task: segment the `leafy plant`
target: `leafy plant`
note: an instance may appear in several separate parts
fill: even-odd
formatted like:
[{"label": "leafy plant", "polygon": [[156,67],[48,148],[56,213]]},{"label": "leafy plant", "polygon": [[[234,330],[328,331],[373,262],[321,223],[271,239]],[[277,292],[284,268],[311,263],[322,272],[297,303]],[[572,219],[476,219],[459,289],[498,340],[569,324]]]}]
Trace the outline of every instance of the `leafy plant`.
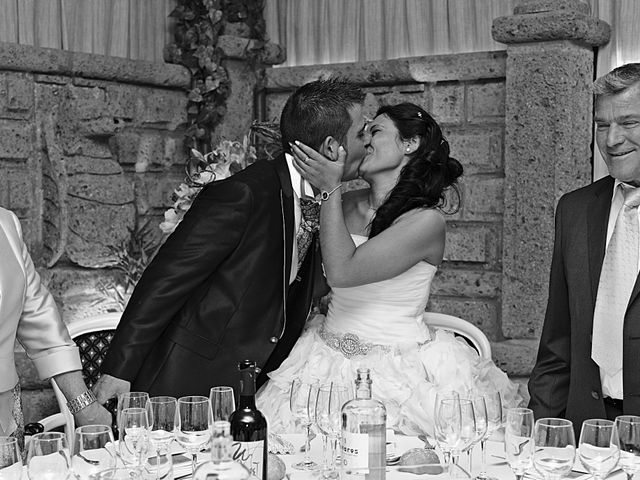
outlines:
[{"label": "leafy plant", "polygon": [[253,40],[251,52],[246,54],[256,70],[255,59],[259,57],[259,50],[264,46],[265,30],[263,15],[264,0],[177,0],[178,4],[170,15],[175,19],[175,42],[165,49],[165,60],[171,63],[182,64],[191,71],[192,83],[188,96],[188,125],[185,135],[188,140],[184,143],[188,149],[195,149],[206,154],[212,149],[212,133],[226,113],[226,101],[230,92],[230,85],[228,73],[222,63],[223,53],[218,46],[219,36],[223,34],[226,24],[234,22],[244,22],[249,28],[250,35]]}]

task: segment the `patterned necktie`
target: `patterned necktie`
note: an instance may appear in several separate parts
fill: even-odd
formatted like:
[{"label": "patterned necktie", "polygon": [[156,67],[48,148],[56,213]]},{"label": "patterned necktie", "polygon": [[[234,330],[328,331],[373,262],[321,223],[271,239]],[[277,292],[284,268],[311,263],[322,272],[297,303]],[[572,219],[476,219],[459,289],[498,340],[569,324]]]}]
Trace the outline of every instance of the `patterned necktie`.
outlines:
[{"label": "patterned necktie", "polygon": [[298,253],[298,270],[299,270],[312,240],[314,233],[318,231],[319,227],[319,220],[320,206],[314,199],[301,198],[300,201],[301,213],[302,213],[300,226],[297,233],[296,238]]},{"label": "patterned necktie", "polygon": [[594,313],[592,343],[592,358],[608,375],[613,376],[622,368],[623,352],[622,344],[624,319],[628,304],[638,273],[639,238],[638,209],[640,202],[640,188],[632,188],[621,186],[624,196],[624,204],[617,217],[613,233],[606,251],[598,288]]}]

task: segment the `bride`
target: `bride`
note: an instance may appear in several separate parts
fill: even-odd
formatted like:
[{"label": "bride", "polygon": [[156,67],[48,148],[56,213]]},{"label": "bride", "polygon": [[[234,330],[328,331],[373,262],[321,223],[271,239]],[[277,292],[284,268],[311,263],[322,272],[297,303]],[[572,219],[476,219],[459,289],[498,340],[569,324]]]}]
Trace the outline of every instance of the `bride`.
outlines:
[{"label": "bride", "polygon": [[295,377],[308,382],[353,384],[358,367],[371,369],[372,395],[386,405],[388,427],[409,435],[432,432],[435,395],[439,389],[454,389],[461,393],[496,389],[501,391],[504,406],[515,406],[520,400],[516,386],[489,360],[481,359],[472,348],[449,332],[432,329],[422,321],[432,281],[442,259],[445,245],[445,221],[443,213],[449,191],[459,198],[456,183],[463,170],[461,164],[449,155],[449,146],[435,120],[423,109],[411,103],[381,107],[368,128],[365,141],[366,154],[360,167],[360,174],[371,187],[342,194],[339,187],[346,152],[340,146],[337,161],[330,161],[303,144],[292,145],[296,167],[305,179],[329,196],[321,202],[320,239],[326,278],[332,290],[327,316],[318,315],[310,321],[288,357],[258,393],[258,407],[267,417],[273,432],[290,432],[296,429],[288,404],[290,386]]}]

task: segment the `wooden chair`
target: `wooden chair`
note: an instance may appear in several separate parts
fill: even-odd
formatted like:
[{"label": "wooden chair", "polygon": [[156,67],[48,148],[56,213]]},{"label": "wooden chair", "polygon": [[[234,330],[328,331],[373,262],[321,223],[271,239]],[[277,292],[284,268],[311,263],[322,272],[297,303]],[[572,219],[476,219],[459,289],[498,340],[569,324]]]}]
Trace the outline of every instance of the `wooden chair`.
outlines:
[{"label": "wooden chair", "polygon": [[425,312],[424,317],[425,323],[435,328],[440,328],[448,330],[456,335],[464,338],[475,348],[479,355],[483,358],[491,359],[491,346],[489,341],[485,334],[477,327],[469,322],[461,318],[446,314],[433,312]]}]

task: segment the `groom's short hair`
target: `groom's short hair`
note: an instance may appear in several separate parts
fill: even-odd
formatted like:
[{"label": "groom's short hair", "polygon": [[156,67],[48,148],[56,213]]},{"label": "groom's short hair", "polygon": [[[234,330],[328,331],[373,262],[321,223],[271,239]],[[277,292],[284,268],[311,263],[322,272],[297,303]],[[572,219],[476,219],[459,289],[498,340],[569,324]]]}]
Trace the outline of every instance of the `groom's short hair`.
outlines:
[{"label": "groom's short hair", "polygon": [[324,80],[317,80],[306,84],[297,89],[288,99],[281,114],[280,127],[283,147],[286,152],[290,151],[289,142],[299,141],[315,149],[319,148],[327,136],[332,136],[342,143],[345,139],[352,122],[348,110],[355,105],[364,103],[365,95],[361,88],[346,80],[338,78],[332,78]]}]

